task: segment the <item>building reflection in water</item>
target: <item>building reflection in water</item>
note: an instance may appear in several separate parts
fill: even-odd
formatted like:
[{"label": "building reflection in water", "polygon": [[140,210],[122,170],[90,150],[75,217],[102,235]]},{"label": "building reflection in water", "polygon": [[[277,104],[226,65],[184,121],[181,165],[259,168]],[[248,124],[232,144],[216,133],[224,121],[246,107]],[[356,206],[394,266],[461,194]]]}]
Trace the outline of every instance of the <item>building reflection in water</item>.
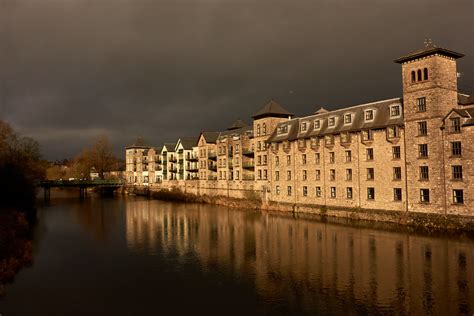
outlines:
[{"label": "building reflection in water", "polygon": [[260,295],[271,300],[286,299],[310,309],[316,304],[322,309],[337,305],[343,310],[364,312],[375,309],[390,313],[413,314],[464,314],[472,310],[474,299],[474,269],[467,269],[474,259],[474,249],[472,240],[459,238],[435,237],[330,224],[265,213],[231,210],[221,207],[193,204],[174,204],[155,201],[126,201],[126,236],[130,250],[154,254],[158,251],[165,255],[172,253],[182,256],[193,254],[199,258],[203,267],[228,270],[254,280]]}]

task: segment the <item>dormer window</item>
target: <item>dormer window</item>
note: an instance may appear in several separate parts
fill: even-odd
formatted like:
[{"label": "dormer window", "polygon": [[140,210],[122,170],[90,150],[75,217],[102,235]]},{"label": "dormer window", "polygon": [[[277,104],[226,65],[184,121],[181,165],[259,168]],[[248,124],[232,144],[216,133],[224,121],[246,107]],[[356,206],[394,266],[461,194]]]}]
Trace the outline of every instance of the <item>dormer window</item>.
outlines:
[{"label": "dormer window", "polygon": [[365,119],[366,123],[368,121],[373,121],[374,119],[374,110],[366,110],[365,113]]},{"label": "dormer window", "polygon": [[314,121],[314,128],[315,130],[319,130],[321,127],[321,120],[318,119]]},{"label": "dormer window", "polygon": [[328,126],[330,127],[334,127],[336,122],[336,117],[330,117],[328,120]]},{"label": "dormer window", "polygon": [[400,106],[398,105],[394,105],[390,107],[390,117],[399,117],[401,113],[400,108]]},{"label": "dormer window", "polygon": [[344,117],[344,124],[347,125],[352,123],[352,114],[348,113],[349,114],[345,114]]},{"label": "dormer window", "polygon": [[278,127],[278,134],[281,135],[279,134],[284,134],[288,133],[288,125],[282,125]]},{"label": "dormer window", "polygon": [[307,122],[302,122],[301,124],[300,131],[303,132],[307,131]]}]

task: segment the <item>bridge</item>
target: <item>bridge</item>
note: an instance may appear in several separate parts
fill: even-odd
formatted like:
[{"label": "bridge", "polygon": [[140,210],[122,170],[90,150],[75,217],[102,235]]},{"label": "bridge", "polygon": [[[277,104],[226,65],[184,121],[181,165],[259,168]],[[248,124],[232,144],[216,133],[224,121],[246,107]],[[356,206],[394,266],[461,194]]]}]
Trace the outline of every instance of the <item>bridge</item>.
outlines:
[{"label": "bridge", "polygon": [[44,198],[49,200],[50,196],[50,188],[79,188],[79,193],[81,198],[87,196],[87,188],[96,188],[114,190],[121,187],[123,185],[123,181],[114,179],[113,180],[94,179],[96,180],[51,180],[39,181],[38,186],[44,189]]}]

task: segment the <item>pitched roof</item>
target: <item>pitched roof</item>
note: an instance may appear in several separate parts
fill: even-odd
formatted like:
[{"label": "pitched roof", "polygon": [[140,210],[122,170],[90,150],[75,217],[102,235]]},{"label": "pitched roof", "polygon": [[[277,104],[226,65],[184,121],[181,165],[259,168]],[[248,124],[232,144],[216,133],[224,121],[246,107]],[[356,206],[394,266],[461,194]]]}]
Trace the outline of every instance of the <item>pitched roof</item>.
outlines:
[{"label": "pitched roof", "polygon": [[329,111],[322,107],[313,114],[321,114],[326,113]]},{"label": "pitched roof", "polygon": [[181,137],[176,144],[181,143],[184,149],[187,150],[192,150],[193,147],[197,146],[197,138],[193,137]]},{"label": "pitched roof", "polygon": [[152,147],[148,145],[143,138],[144,137],[138,136],[136,140],[133,145],[126,147],[126,149],[139,148],[144,148],[146,149]]},{"label": "pitched roof", "polygon": [[175,152],[175,149],[176,143],[164,143],[163,146],[162,150],[166,148],[166,151],[169,152]]},{"label": "pitched roof", "polygon": [[201,132],[201,134],[205,139],[207,143],[216,143],[217,140],[220,134],[220,132]]},{"label": "pitched roof", "polygon": [[[309,138],[315,136],[321,136],[343,132],[359,131],[365,129],[371,129],[382,128],[391,125],[403,125],[403,109],[400,107],[400,115],[396,117],[390,117],[390,106],[395,105],[402,105],[402,98],[395,98],[340,109],[310,116],[294,119],[284,122],[278,124],[276,129],[270,137],[268,142],[280,142],[286,140],[290,141],[301,138]],[[369,122],[365,121],[364,111],[371,109],[375,110],[374,119]],[[350,124],[344,124],[344,114],[352,114],[352,120]],[[284,125],[288,125],[288,133],[280,134],[278,132],[279,128]],[[328,126],[328,121],[329,117],[336,117],[335,124],[333,127]],[[314,120],[321,119],[319,129],[314,129]],[[307,125],[306,131],[300,131],[300,126],[305,121]]]},{"label": "pitched roof", "polygon": [[474,93],[473,95],[469,95],[458,93],[458,104],[463,105],[470,105],[474,104]]},{"label": "pitched roof", "polygon": [[257,119],[267,117],[285,117],[293,116],[293,114],[289,112],[278,103],[276,101],[272,100],[269,102],[260,109],[256,114],[252,116],[253,119]]},{"label": "pitched roof", "polygon": [[427,46],[423,47],[423,48],[406,55],[400,57],[394,60],[394,62],[398,63],[402,63],[415,59],[432,55],[437,54],[454,58],[456,59],[464,56],[464,54],[458,53],[444,48],[438,47],[432,44],[427,44]]},{"label": "pitched roof", "polygon": [[239,119],[237,119],[231,126],[226,129],[229,130],[233,130],[248,126],[248,124],[243,121]]}]

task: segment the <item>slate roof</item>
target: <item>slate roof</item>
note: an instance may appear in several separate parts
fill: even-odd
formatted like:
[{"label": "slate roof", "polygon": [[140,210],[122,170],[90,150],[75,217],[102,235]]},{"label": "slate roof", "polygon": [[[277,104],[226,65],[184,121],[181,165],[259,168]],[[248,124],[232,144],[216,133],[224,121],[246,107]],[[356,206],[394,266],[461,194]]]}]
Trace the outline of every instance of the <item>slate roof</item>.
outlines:
[{"label": "slate roof", "polygon": [[162,148],[162,150],[165,146],[167,150],[167,152],[175,152],[175,149],[176,143],[164,143]]},{"label": "slate roof", "polygon": [[[198,139],[194,137],[181,137],[178,142],[180,142],[185,150],[192,150],[193,147],[197,146]],[[177,142],[176,146],[178,144]]]},{"label": "slate roof", "polygon": [[126,147],[126,149],[134,149],[132,148],[146,149],[151,148],[151,145],[150,147],[140,135],[136,140],[133,145]]},{"label": "slate roof", "polygon": [[458,104],[463,105],[473,105],[474,103],[474,93],[473,95],[469,95],[458,93]]},{"label": "slate roof", "polygon": [[253,135],[253,127],[251,126],[246,126],[236,129],[228,130],[220,133],[219,138],[225,137],[228,136],[235,136],[247,134],[250,137],[254,136]]},{"label": "slate roof", "polygon": [[237,119],[231,126],[226,129],[229,130],[233,130],[242,128],[248,126],[248,124],[243,121],[239,119]]},{"label": "slate roof", "polygon": [[293,114],[289,112],[278,103],[276,101],[272,100],[269,102],[260,109],[256,114],[252,116],[253,119],[257,119],[267,117],[286,117],[293,116]]},{"label": "slate roof", "polygon": [[[268,142],[280,142],[286,140],[291,141],[300,138],[309,138],[313,136],[322,136],[330,134],[337,134],[343,132],[352,132],[367,129],[372,129],[383,128],[394,125],[403,125],[403,103],[401,98],[395,98],[340,109],[328,112],[305,117],[292,119],[278,124],[276,129],[270,137]],[[393,105],[400,105],[400,115],[396,117],[390,117],[390,107]],[[365,110],[375,110],[374,119],[369,122],[365,122]],[[344,124],[344,114],[352,114],[352,122],[349,124]],[[328,120],[331,116],[336,118],[335,127],[328,127]],[[279,128],[288,124],[288,133],[282,134],[278,134]],[[314,120],[320,120],[320,129],[314,129]],[[300,125],[306,121],[307,127],[306,131],[300,131]]]},{"label": "slate roof", "polygon": [[205,139],[207,143],[216,143],[217,140],[221,132],[201,132],[201,133]]},{"label": "slate roof", "polygon": [[428,46],[413,52],[404,56],[402,56],[394,60],[394,62],[398,63],[402,63],[415,59],[428,56],[430,55],[439,54],[445,56],[451,57],[456,59],[464,56],[464,54],[458,53],[444,48],[433,46],[435,45],[430,45]]}]

